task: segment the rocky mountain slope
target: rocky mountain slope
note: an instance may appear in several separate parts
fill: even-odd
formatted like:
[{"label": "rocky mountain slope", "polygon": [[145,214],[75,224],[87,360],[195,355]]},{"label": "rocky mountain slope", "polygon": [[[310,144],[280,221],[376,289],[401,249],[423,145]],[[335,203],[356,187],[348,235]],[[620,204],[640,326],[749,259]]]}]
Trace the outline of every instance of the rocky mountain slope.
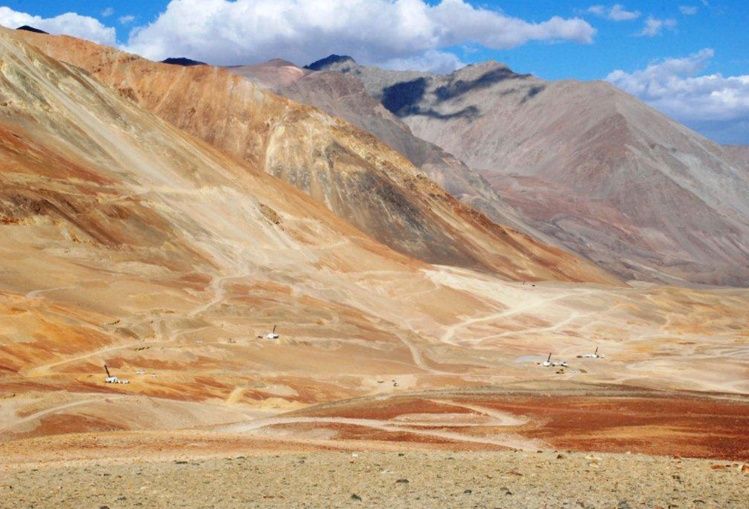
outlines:
[{"label": "rocky mountain slope", "polygon": [[736,164],[745,168],[745,169],[749,169],[749,146],[743,145],[730,145],[722,147],[727,153],[730,160]]},{"label": "rocky mountain slope", "polygon": [[[457,314],[485,308],[473,295],[432,283],[424,273],[430,267],[374,241],[298,189],[256,167],[225,154],[145,110],[76,67],[57,61],[24,43],[19,34],[0,29],[0,276],[0,439],[69,430],[171,428],[244,419],[248,402],[259,413],[348,397],[361,391],[357,386],[414,363],[429,373],[431,361],[423,359],[416,344],[423,341],[411,328],[434,319],[453,319]],[[116,386],[103,384],[104,364],[131,384]],[[275,342],[259,339],[277,323],[282,339]],[[413,291],[428,290],[435,302],[413,300]],[[105,393],[120,389],[126,392],[110,399]]]},{"label": "rocky mountain slope", "polygon": [[[346,286],[344,274],[361,263],[372,269],[416,271],[421,265],[370,239],[289,184],[227,156],[123,98],[78,69],[47,57],[4,29],[0,33],[0,151],[3,163],[0,175],[0,251],[2,258],[0,372],[12,373],[34,361],[53,360],[59,356],[82,349],[110,348],[110,355],[117,355],[117,344],[128,339],[149,337],[162,346],[178,339],[173,330],[209,330],[200,313],[222,303],[232,281],[251,275],[255,291],[243,291],[262,323],[265,305],[280,309],[296,301],[287,287],[291,282],[330,278],[326,271],[340,273],[341,288]],[[307,307],[313,313],[344,306],[339,299],[314,299],[307,295]],[[200,303],[206,293],[215,299]]]},{"label": "rocky mountain slope", "polygon": [[472,209],[461,204],[414,167],[409,161],[371,136],[343,121],[269,93],[249,81],[226,70],[207,66],[182,67],[155,63],[109,48],[71,38],[22,33],[22,37],[49,55],[82,68],[129,99],[178,127],[186,130],[227,153],[244,160],[294,185],[325,205],[339,216],[379,241],[403,253],[431,263],[481,268],[515,279],[554,279],[610,282],[614,279],[590,263],[557,248],[549,246],[511,228],[497,225]]},{"label": "rocky mountain slope", "polygon": [[627,278],[739,285],[749,283],[749,185],[721,148],[610,85],[602,82],[546,82],[528,75],[517,74],[499,63],[471,65],[446,76],[390,71],[365,67],[341,56],[311,66],[352,76],[362,81],[369,94],[405,122],[415,135],[438,145],[483,175],[501,196],[535,222],[536,226],[574,251]]},{"label": "rocky mountain slope", "polygon": [[409,127],[368,93],[360,80],[349,74],[298,68],[289,62],[281,60],[272,60],[262,64],[234,67],[230,70],[297,102],[313,106],[333,116],[341,118],[372,134],[389,146],[405,156],[432,180],[458,199],[485,214],[496,223],[507,225],[548,241],[544,234],[533,227],[511,207],[507,205],[481,176],[468,168],[465,164],[439,147],[413,135]]}]

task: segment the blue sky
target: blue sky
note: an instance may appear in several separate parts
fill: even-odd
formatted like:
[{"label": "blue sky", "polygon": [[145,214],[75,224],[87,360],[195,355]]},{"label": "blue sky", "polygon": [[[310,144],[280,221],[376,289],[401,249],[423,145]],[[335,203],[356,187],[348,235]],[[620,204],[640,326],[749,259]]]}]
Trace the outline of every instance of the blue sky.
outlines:
[{"label": "blue sky", "polygon": [[[529,72],[546,79],[606,79],[719,142],[749,143],[749,0],[620,1],[616,2],[569,0],[548,1],[508,0],[170,0],[12,0],[0,1],[0,24],[8,25],[27,18],[51,32],[65,31],[157,59],[169,56],[187,56],[218,64],[250,63],[275,57],[286,58],[302,65],[333,52],[352,55],[360,62],[394,68],[417,68],[446,71],[463,64],[492,59],[502,61],[518,72]],[[65,13],[77,13],[78,17],[57,18]]]},{"label": "blue sky", "polygon": [[[629,21],[616,21],[579,13],[585,8],[597,4],[610,6],[616,3],[566,1],[526,2],[516,0],[509,2],[486,2],[502,5],[505,11],[526,19],[545,19],[555,14],[565,16],[581,15],[598,30],[592,45],[533,43],[507,51],[497,51],[479,55],[478,59],[493,58],[549,79],[569,78],[588,79],[601,79],[615,69],[633,70],[642,68],[655,59],[684,56],[706,48],[715,49],[715,56],[711,64],[713,70],[728,75],[749,73],[749,53],[744,49],[749,48],[749,0],[736,0],[723,2],[713,1],[714,6],[706,7],[699,1],[641,1],[620,3],[628,10],[641,12],[640,18]],[[644,21],[649,15],[659,19],[674,19],[678,24],[672,29],[664,29],[660,35],[649,37],[635,36],[643,27]],[[699,8],[695,15],[683,15],[678,6],[691,6]]]},{"label": "blue sky", "polygon": [[[547,1],[507,0],[484,0],[473,4],[504,12],[508,15],[530,21],[543,21],[553,16],[572,17],[578,16],[588,21],[597,31],[594,42],[590,44],[534,42],[507,50],[493,50],[471,45],[449,48],[467,63],[492,59],[504,62],[520,72],[530,72],[546,79],[574,78],[581,79],[602,79],[615,69],[632,70],[642,68],[654,59],[684,56],[708,47],[716,51],[709,69],[726,75],[749,74],[749,0],[711,0],[706,7],[701,0],[618,2],[630,11],[640,11],[640,17],[631,21],[612,21],[585,11],[593,5],[613,6],[616,2],[567,0]],[[94,17],[117,30],[117,41],[126,42],[131,28],[153,22],[168,4],[168,0],[120,0],[100,1],[78,0],[5,0],[0,3],[16,10],[46,17],[72,12]],[[676,19],[677,25],[673,30],[665,29],[662,34],[654,37],[639,37],[632,35],[638,32],[649,15],[662,19]],[[687,16],[680,12],[679,6],[692,6],[698,9],[696,14]],[[124,16],[136,16],[133,21],[123,25],[117,19]],[[341,48],[338,53],[352,53],[348,48]],[[114,12],[106,17],[108,7]],[[440,3],[433,0],[428,4]]]}]

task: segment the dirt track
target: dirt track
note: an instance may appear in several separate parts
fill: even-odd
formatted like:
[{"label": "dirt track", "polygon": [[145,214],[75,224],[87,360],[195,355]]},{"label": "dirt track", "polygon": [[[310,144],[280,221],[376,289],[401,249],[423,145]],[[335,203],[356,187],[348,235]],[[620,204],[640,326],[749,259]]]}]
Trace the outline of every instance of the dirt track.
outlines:
[{"label": "dirt track", "polygon": [[[403,449],[413,446],[432,449],[501,451],[509,448],[529,451],[557,449],[617,453],[631,453],[743,461],[749,460],[749,405],[745,397],[733,395],[708,395],[575,385],[558,386],[555,390],[543,383],[520,388],[449,391],[423,391],[358,398],[286,411],[271,408],[253,410],[238,404],[177,401],[164,399],[106,395],[61,401],[56,406],[48,407],[49,402],[41,401],[3,430],[10,433],[0,440],[0,457],[10,458],[17,447],[31,457],[49,449],[48,443],[26,441],[33,438],[59,443],[66,437],[58,434],[136,429],[147,430],[160,423],[163,415],[171,416],[173,429],[200,429],[222,442],[270,440],[285,447]],[[206,422],[201,428],[190,424],[196,421]],[[110,415],[126,416],[115,422]],[[72,445],[71,450],[89,447]]]}]

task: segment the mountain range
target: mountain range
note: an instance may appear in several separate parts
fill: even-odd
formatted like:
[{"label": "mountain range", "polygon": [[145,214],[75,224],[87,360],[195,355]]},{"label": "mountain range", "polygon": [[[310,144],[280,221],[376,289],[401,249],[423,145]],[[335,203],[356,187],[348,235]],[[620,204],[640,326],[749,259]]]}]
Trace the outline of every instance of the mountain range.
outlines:
[{"label": "mountain range", "polygon": [[549,242],[553,242],[523,218],[498,195],[481,176],[471,170],[462,162],[439,147],[413,135],[408,127],[393,114],[367,93],[361,81],[345,73],[329,72],[312,72],[281,60],[274,60],[264,64],[228,68],[233,72],[250,79],[261,85],[300,103],[311,105],[333,116],[341,118],[370,133],[404,156],[432,180],[461,201],[482,212],[495,222],[507,225]]},{"label": "mountain range", "polygon": [[518,230],[497,224],[461,204],[434,184],[399,154],[346,122],[271,94],[225,70],[206,66],[161,66],[140,58],[80,40],[24,34],[25,38],[51,56],[85,69],[102,82],[116,87],[121,94],[168,121],[222,150],[296,186],[369,235],[397,250],[431,263],[476,267],[503,273],[514,279],[546,278],[594,281],[614,281],[612,277],[594,266],[556,247],[540,243]]},{"label": "mountain range", "polygon": [[[749,180],[734,155],[742,150],[718,146],[605,82],[547,82],[525,74],[519,74],[496,62],[468,66],[446,76],[410,71],[392,71],[358,65],[351,57],[332,55],[303,69],[273,63],[232,69],[284,95],[342,117],[376,135],[407,156],[447,190],[492,217],[510,217],[529,231],[537,232],[625,279],[744,286],[749,280],[749,201]],[[515,209],[515,214],[506,211],[508,205]]]}]

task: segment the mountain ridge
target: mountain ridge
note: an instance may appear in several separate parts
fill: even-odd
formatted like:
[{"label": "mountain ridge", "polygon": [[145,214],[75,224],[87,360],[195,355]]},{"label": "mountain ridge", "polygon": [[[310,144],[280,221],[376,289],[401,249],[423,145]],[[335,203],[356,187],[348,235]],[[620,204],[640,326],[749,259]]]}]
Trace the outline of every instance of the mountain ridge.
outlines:
[{"label": "mountain ridge", "polygon": [[[439,146],[488,180],[502,199],[533,220],[533,226],[555,239],[567,248],[628,279],[738,285],[749,285],[749,204],[743,196],[749,194],[749,185],[721,148],[604,82],[544,81],[530,75],[518,74],[498,62],[466,66],[449,75],[381,70],[349,62],[332,62],[323,68],[360,79],[368,93],[406,123],[415,136]],[[536,193],[564,208],[554,210],[531,198]],[[602,206],[609,212],[600,217],[591,214]]]},{"label": "mountain ridge", "polygon": [[506,224],[550,243],[555,241],[531,226],[501,199],[479,175],[471,170],[455,157],[436,146],[414,136],[406,125],[374,99],[367,94],[360,80],[346,74],[326,71],[308,73],[299,68],[270,63],[228,68],[232,71],[295,101],[314,106],[332,115],[343,119],[372,134],[403,155],[451,194],[461,201],[482,212],[498,224]]},{"label": "mountain ridge", "polygon": [[204,66],[180,67],[154,63],[113,49],[70,38],[28,34],[23,37],[46,53],[92,72],[95,77],[159,116],[224,151],[295,185],[364,232],[399,251],[431,263],[475,267],[493,271],[518,279],[589,279],[610,283],[617,279],[558,248],[542,244],[515,230],[498,226],[457,201],[430,181],[399,154],[387,148],[369,134],[319,111],[271,94],[227,70]]}]

